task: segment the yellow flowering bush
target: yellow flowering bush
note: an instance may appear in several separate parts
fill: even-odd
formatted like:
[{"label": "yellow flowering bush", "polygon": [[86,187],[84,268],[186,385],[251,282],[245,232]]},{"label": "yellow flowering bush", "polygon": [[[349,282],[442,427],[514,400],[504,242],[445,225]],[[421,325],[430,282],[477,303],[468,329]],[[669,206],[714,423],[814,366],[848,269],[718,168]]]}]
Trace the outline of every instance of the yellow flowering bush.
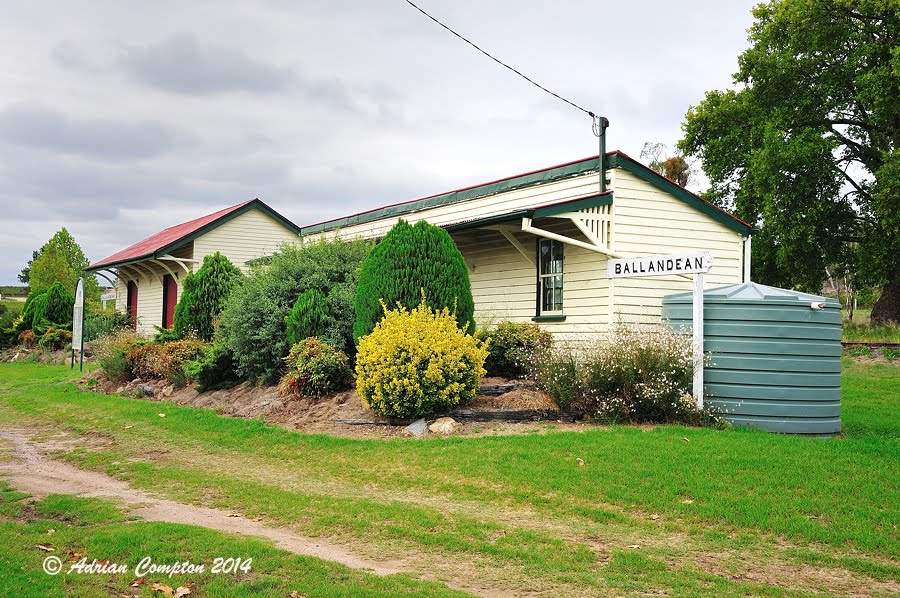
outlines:
[{"label": "yellow flowering bush", "polygon": [[414,417],[449,408],[464,400],[473,398],[485,373],[484,364],[487,354],[487,343],[477,340],[459,329],[455,315],[446,308],[435,312],[423,302],[411,311],[399,305],[397,310],[388,310],[382,301],[385,316],[370,334],[360,339],[356,367],[358,393],[377,413],[392,417]]}]

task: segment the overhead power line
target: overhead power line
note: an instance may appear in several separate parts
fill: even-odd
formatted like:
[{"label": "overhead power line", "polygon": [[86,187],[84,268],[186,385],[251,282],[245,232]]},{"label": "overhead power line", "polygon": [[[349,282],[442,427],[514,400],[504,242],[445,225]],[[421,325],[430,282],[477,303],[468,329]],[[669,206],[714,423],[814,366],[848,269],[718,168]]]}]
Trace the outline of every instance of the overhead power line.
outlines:
[{"label": "overhead power line", "polygon": [[492,60],[500,65],[516,74],[536,87],[577,109],[585,113],[595,120],[598,118],[595,113],[583,107],[538,83],[515,68],[500,60],[448,26],[427,12],[410,0],[404,1],[426,17]]}]

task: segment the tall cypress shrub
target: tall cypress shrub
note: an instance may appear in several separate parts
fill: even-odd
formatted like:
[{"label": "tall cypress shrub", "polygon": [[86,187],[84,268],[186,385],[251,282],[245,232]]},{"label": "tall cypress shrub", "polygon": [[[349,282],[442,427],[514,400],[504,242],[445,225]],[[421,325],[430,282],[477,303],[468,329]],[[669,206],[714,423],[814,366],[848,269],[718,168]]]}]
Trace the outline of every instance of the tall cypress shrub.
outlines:
[{"label": "tall cypress shrub", "polygon": [[409,310],[421,304],[423,292],[428,306],[437,311],[447,308],[455,311],[460,327],[470,333],[474,331],[474,305],[468,273],[463,257],[450,235],[443,229],[423,221],[417,222],[414,226],[403,220],[399,221],[368,255],[362,266],[355,299],[356,317],[354,336],[356,341],[369,334],[384,315],[381,300],[392,310],[398,303]]},{"label": "tall cypress shrub", "polygon": [[226,301],[234,288],[239,285],[243,277],[239,269],[231,263],[229,259],[219,252],[204,257],[203,263],[196,273],[185,278],[181,296],[175,310],[173,326],[177,335],[182,337],[192,332],[205,341],[211,341],[215,331],[215,322],[224,309]]}]

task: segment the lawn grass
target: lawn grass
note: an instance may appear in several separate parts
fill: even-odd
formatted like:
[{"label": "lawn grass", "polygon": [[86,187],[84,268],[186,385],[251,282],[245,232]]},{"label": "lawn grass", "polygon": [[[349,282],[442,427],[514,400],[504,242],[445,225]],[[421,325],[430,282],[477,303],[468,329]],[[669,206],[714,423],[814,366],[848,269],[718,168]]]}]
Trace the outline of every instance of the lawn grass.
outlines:
[{"label": "lawn grass", "polygon": [[[782,594],[776,571],[800,564],[835,569],[884,582],[900,581],[900,541],[897,534],[900,468],[900,367],[845,361],[843,435],[830,439],[774,435],[750,430],[721,431],[671,426],[651,428],[616,427],[576,432],[544,431],[530,435],[414,440],[353,440],[295,433],[254,420],[223,418],[210,411],[78,391],[65,368],[28,364],[0,364],[0,425],[22,423],[104,439],[103,446],[86,445],[60,456],[179,500],[233,509],[347,543],[374,556],[402,555],[441,575],[441,562],[468,562],[479,574],[507,587],[511,584],[612,594],[663,589],[675,593]],[[730,571],[754,565],[772,579],[761,582],[744,580]],[[793,573],[786,578],[815,592],[829,589],[811,573],[805,583]]]},{"label": "lawn grass", "polygon": [[871,342],[900,343],[900,322],[889,325],[872,324],[870,320],[871,309],[859,309],[854,312],[854,316],[852,321],[848,319],[849,314],[845,312],[842,338],[843,342]]},{"label": "lawn grass", "polygon": [[[172,576],[160,573],[146,575],[138,596],[161,596],[151,588],[156,582],[171,587],[190,586],[192,596],[269,596],[283,598],[294,592],[304,596],[382,596],[397,595],[447,597],[466,595],[435,583],[416,580],[406,575],[377,576],[311,557],[298,556],[276,548],[262,540],[242,538],[189,525],[127,521],[124,513],[108,500],[54,494],[34,504],[23,504],[24,495],[10,491],[7,484],[0,482],[0,543],[4,553],[0,559],[0,588],[9,596],[88,596],[130,594],[139,562],[149,556],[156,565],[189,562],[205,566],[205,572]],[[127,566],[127,572],[98,574],[67,572],[81,558]],[[245,571],[213,573],[212,567],[218,558],[252,559]],[[54,576],[44,573],[41,562],[50,555],[63,560],[63,572]],[[53,548],[52,553],[38,549],[37,545]]]}]

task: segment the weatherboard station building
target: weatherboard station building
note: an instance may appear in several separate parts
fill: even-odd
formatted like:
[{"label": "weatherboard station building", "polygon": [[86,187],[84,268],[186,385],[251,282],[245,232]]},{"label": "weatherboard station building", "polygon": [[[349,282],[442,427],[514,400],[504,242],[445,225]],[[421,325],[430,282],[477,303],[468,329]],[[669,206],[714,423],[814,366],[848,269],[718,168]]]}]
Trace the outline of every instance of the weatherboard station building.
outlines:
[{"label": "weatherboard station building", "polygon": [[113,275],[118,308],[136,315],[139,333],[151,335],[155,326],[170,326],[184,273],[195,271],[203,256],[219,250],[245,272],[249,261],[273,253],[281,243],[320,238],[382,238],[400,218],[412,223],[423,220],[446,229],[459,247],[469,270],[477,322],[482,326],[506,320],[538,323],[563,342],[587,342],[606,333],[618,323],[659,323],[663,296],[692,289],[689,275],[619,278],[607,271],[612,259],[647,256],[707,254],[713,263],[705,276],[708,286],[722,286],[749,281],[751,226],[716,207],[617,150],[601,155],[607,184],[599,185],[600,160],[597,156],[448,192],[379,208],[299,228],[257,199],[166,230],[90,266],[89,271]]}]

